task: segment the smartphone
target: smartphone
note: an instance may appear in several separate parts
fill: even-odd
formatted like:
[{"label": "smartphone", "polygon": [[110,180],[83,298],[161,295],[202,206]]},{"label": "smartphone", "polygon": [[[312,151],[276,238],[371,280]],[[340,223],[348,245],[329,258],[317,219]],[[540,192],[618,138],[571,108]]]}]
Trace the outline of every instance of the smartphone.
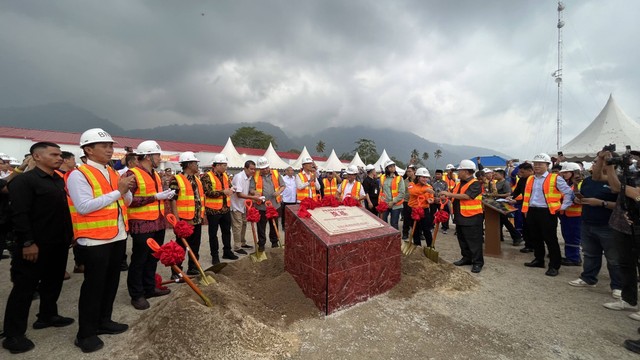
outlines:
[{"label": "smartphone", "polygon": [[558,151],[557,155],[558,153],[558,156],[563,156],[563,152],[562,151]]}]

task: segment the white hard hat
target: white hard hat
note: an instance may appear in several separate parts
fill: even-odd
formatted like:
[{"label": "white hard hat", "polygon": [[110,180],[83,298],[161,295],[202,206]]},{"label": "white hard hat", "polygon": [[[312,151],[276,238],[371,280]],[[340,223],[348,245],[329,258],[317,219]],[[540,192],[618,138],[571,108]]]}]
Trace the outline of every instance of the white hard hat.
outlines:
[{"label": "white hard hat", "polygon": [[192,162],[194,161],[199,162],[194,153],[190,151],[188,151],[180,154],[179,158],[179,162],[181,163],[186,162]]},{"label": "white hard hat", "polygon": [[475,171],[476,169],[476,165],[473,161],[466,159],[465,159],[461,161],[460,162],[457,169],[458,170],[471,170]]},{"label": "white hard hat", "polygon": [[21,162],[16,159],[17,158],[11,157],[9,159],[11,167],[12,166],[17,166],[21,165]]},{"label": "white hard hat", "polygon": [[387,160],[384,164],[384,167],[387,168],[388,166],[395,165],[395,162],[391,160]]},{"label": "white hard hat", "polygon": [[452,164],[447,164],[445,168],[447,170],[455,170],[455,166]]},{"label": "white hard hat", "polygon": [[493,171],[493,170],[489,168],[485,168],[484,170],[483,168],[483,171],[485,174],[490,173],[494,172]]},{"label": "white hard hat", "polygon": [[422,167],[417,169],[415,175],[418,176],[426,177],[430,177],[430,174],[427,168]]},{"label": "white hard hat", "polygon": [[256,168],[259,169],[264,169],[269,167],[271,165],[266,157],[259,157],[257,160],[256,164]]},{"label": "white hard hat", "polygon": [[545,153],[541,153],[534,156],[532,162],[544,162],[550,164],[551,164],[551,159],[549,155]]},{"label": "white hard hat", "polygon": [[564,164],[563,162],[560,172],[567,172],[580,171],[581,169],[579,165],[579,164],[572,162],[565,162]]},{"label": "white hard hat", "polygon": [[371,164],[367,164],[365,167],[365,169],[367,172],[371,170],[374,170],[375,168],[375,166]]},{"label": "white hard hat", "polygon": [[98,143],[107,142],[114,143],[114,141],[109,133],[100,128],[94,128],[87,130],[81,135],[80,140],[80,147],[91,144]]},{"label": "white hard hat", "polygon": [[227,157],[223,154],[217,154],[214,156],[213,163],[216,164],[227,164],[228,162],[228,161]]},{"label": "white hard hat", "polygon": [[147,140],[142,142],[141,142],[133,152],[137,155],[144,155],[157,154],[161,154],[161,149],[159,145],[156,141],[151,140]]},{"label": "white hard hat", "polygon": [[354,175],[358,173],[357,167],[354,165],[349,165],[346,170],[346,173],[349,174]]},{"label": "white hard hat", "polygon": [[313,163],[313,159],[310,157],[306,157],[302,159],[302,164],[305,165],[303,164]]},{"label": "white hard hat", "polygon": [[0,153],[0,160],[6,161],[10,161],[10,159],[9,155],[8,155],[4,153]]}]

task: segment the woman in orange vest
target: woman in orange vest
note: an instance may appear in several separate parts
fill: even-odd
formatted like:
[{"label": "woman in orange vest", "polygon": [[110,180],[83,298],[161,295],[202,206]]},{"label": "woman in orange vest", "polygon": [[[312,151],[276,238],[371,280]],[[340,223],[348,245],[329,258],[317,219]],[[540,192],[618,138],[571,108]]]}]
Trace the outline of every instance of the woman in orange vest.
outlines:
[{"label": "woman in orange vest", "polygon": [[396,229],[399,229],[398,223],[403,207],[404,198],[406,189],[402,178],[396,171],[396,164],[391,160],[387,160],[385,163],[385,173],[380,176],[381,191],[380,192],[379,202],[386,202],[389,208],[390,209],[382,214],[382,218],[385,222],[389,222],[389,216],[391,214],[390,225]]},{"label": "woman in orange vest", "polygon": [[[566,266],[581,266],[582,262],[580,254],[581,238],[580,234],[581,230],[581,225],[582,205],[574,203],[563,212],[560,212],[559,216],[561,231],[565,243],[564,250],[565,256],[561,261],[561,265]],[[581,168],[577,163],[567,162],[562,167],[559,173],[562,177],[575,193],[579,193],[582,181],[580,172]]]},{"label": "woman in orange vest", "polygon": [[[422,167],[417,169],[415,175],[413,182],[408,189],[409,194],[408,207],[411,209],[418,207],[422,208],[425,216],[416,224],[415,231],[413,235],[413,244],[420,246],[421,244],[421,237],[424,236],[428,247],[431,247],[432,239],[431,229],[433,222],[433,218],[430,212],[430,206],[434,201],[434,191],[431,185],[427,182],[430,175],[427,169]],[[411,213],[409,213],[408,217],[411,217]],[[406,214],[405,216],[405,222],[407,219]]]},{"label": "woman in orange vest", "polygon": [[473,175],[476,169],[475,163],[470,160],[462,160],[457,168],[460,181],[451,192],[447,191],[441,191],[440,194],[449,197],[453,203],[453,208],[454,222],[456,225],[456,232],[461,252],[462,258],[452,264],[457,266],[472,265],[471,273],[479,273],[482,269],[484,265],[483,252],[483,212],[481,200],[478,199],[482,190],[481,183],[475,179]]}]

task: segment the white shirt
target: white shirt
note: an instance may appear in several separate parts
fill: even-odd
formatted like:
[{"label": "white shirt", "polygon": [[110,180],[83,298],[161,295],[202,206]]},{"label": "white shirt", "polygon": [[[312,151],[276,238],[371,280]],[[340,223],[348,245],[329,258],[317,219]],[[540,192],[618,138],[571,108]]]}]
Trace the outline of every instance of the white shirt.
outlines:
[{"label": "white shirt", "polygon": [[285,188],[282,194],[282,201],[288,203],[295,203],[297,194],[296,189],[297,189],[296,182],[296,175],[291,176],[285,175],[283,179],[285,183]]},{"label": "white shirt", "polygon": [[238,197],[236,193],[241,193],[244,195],[248,195],[250,188],[250,182],[251,178],[247,176],[245,171],[243,170],[234,176],[232,181],[232,185],[236,191],[231,195],[231,210],[238,211],[244,213],[245,211],[245,201],[246,199]]},{"label": "white shirt", "polygon": [[[86,178],[79,170],[70,172],[67,182],[67,186],[69,194],[78,213],[84,215],[101,209],[115,202],[122,197],[121,193],[116,189],[97,198],[93,198],[93,190]],[[125,240],[127,237],[122,209],[119,209],[118,224],[118,233],[114,238],[107,240],[99,240],[87,238],[79,238],[76,240],[79,245],[90,246],[102,245],[117,241]],[[87,160],[87,165],[98,169],[110,183],[109,173],[106,167],[91,160]],[[133,196],[129,190],[124,197],[125,204],[130,206]]]},{"label": "white shirt", "polygon": [[[345,198],[347,194],[351,194],[353,187],[357,181],[354,180],[353,182],[346,182],[345,188],[343,191],[342,186],[343,183],[340,184],[338,188],[338,193],[342,194],[341,195],[341,199]],[[358,197],[365,197],[365,193],[363,187],[361,185]]]},{"label": "white shirt", "polygon": [[3,179],[9,176],[10,174],[11,176],[11,172],[9,171],[3,171],[1,172],[0,173],[0,179]]},{"label": "white shirt", "polygon": [[119,175],[121,175],[121,176],[125,174],[129,169],[126,165],[123,169],[118,170]]},{"label": "white shirt", "polygon": [[[301,190],[306,188],[308,192],[309,197],[313,197],[311,193],[311,187],[308,181],[303,183],[298,173],[295,177],[296,185],[296,189],[297,189]],[[315,185],[316,193],[319,194],[320,188],[320,184],[317,177],[316,177],[315,181]],[[310,179],[311,175],[311,173],[307,173],[303,171],[300,171],[307,177],[305,178]]]},{"label": "white shirt", "polygon": [[[544,174],[539,176],[535,175],[534,176],[529,203],[529,207],[548,208],[543,189],[543,185],[546,178],[549,174],[549,172],[545,172]],[[564,210],[573,204],[574,195],[573,192],[564,179],[558,174],[556,181],[556,186],[558,190],[564,194],[563,202],[562,202],[560,210]]]}]

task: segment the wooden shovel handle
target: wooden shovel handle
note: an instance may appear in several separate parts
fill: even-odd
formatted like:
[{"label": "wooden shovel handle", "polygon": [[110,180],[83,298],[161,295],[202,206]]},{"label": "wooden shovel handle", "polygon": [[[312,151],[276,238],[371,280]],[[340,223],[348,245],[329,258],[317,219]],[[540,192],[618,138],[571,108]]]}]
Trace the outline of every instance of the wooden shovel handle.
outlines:
[{"label": "wooden shovel handle", "polygon": [[184,280],[205,303],[208,307],[212,307],[213,305],[210,300],[198,287],[189,277],[184,274],[178,266],[174,265],[172,265],[172,269]]},{"label": "wooden shovel handle", "polygon": [[198,268],[198,270],[202,273],[200,274],[204,274],[204,272],[197,258],[191,249],[188,243],[184,238],[180,238],[180,239],[185,247],[188,251],[189,255]]}]

